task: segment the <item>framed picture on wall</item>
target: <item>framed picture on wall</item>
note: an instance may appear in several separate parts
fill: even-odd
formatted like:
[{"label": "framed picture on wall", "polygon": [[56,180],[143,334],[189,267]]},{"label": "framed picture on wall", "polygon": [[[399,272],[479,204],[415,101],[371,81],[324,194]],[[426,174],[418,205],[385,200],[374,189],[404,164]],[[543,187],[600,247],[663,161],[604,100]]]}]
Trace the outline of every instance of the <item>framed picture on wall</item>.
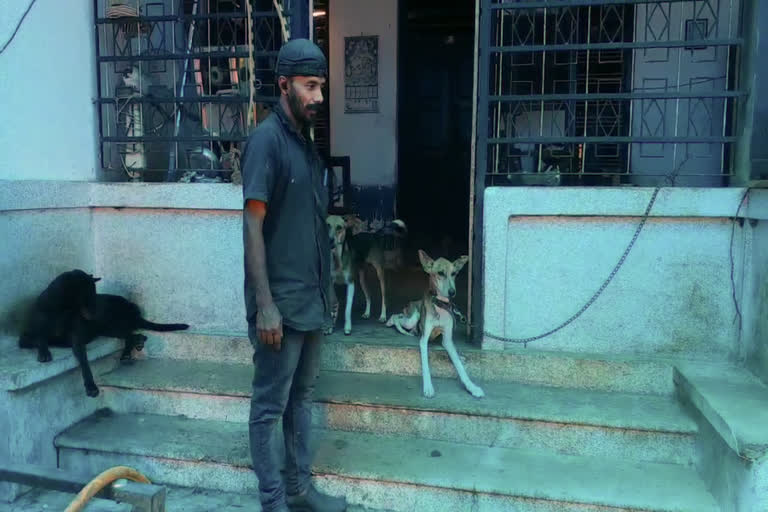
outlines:
[{"label": "framed picture on wall", "polygon": [[345,113],[379,113],[378,90],[378,46],[379,36],[356,36],[344,38],[345,44]]}]

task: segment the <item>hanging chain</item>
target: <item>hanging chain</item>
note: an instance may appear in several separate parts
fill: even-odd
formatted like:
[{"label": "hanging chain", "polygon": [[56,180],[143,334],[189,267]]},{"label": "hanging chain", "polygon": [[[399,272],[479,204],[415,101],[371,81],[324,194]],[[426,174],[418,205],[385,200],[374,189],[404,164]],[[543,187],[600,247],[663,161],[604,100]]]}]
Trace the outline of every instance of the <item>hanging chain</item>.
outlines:
[{"label": "hanging chain", "polygon": [[[489,338],[507,343],[521,344],[525,346],[529,343],[549,336],[559,331],[569,325],[583,314],[597,299],[604,291],[623,265],[626,259],[636,242],[649,217],[652,208],[663,185],[659,184],[655,188],[641,220],[636,230],[632,239],[619,260],[607,278],[589,300],[574,314],[559,325],[541,334],[524,338],[517,338],[500,336],[484,331],[483,335]],[[673,186],[676,178],[683,165],[688,161],[689,157],[687,156],[674,171],[665,176],[665,180],[668,186]]]}]

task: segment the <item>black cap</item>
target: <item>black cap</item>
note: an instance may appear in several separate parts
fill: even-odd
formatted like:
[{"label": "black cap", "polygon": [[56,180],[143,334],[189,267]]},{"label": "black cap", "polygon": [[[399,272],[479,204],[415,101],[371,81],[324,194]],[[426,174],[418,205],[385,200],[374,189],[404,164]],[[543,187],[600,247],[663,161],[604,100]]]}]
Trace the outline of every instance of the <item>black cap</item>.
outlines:
[{"label": "black cap", "polygon": [[313,42],[307,39],[294,39],[283,44],[278,54],[276,69],[277,76],[283,76],[287,77],[298,76],[316,76],[325,77],[327,74],[327,60],[321,49]]}]

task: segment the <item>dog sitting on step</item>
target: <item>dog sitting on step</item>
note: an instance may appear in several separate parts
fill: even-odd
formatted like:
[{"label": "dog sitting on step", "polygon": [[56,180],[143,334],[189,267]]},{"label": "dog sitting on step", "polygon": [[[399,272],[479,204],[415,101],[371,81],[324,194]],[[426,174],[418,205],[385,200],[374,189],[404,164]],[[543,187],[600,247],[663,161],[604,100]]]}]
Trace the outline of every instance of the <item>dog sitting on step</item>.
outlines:
[{"label": "dog sitting on step", "polygon": [[130,360],[132,349],[142,350],[147,337],[134,331],[141,329],[160,331],[183,330],[189,328],[188,324],[157,324],[144,319],[137,305],[118,295],[96,294],[95,283],[101,279],[79,270],[74,270],[60,275],[41,293],[34,305],[25,328],[19,339],[19,347],[24,348],[38,348],[38,361],[46,363],[53,360],[48,346],[71,347],[80,366],[87,396],[98,396],[99,390],[94,381],[87,355],[86,345],[98,337],[113,337],[123,339],[125,343],[121,360]]},{"label": "dog sitting on step", "polygon": [[450,301],[456,295],[455,278],[468,261],[468,256],[463,256],[452,262],[444,258],[433,260],[424,251],[419,250],[418,254],[423,268],[429,277],[429,287],[421,300],[413,301],[404,309],[403,313],[392,315],[385,325],[393,326],[401,333],[419,338],[423,383],[423,394],[427,397],[434,397],[434,389],[429,368],[428,343],[442,335],[442,344],[455,368],[462,383],[469,393],[478,398],[485,396],[483,390],[472,382],[468,376],[454,345],[453,338],[456,308]]},{"label": "dog sitting on step", "polygon": [[72,346],[67,338],[72,331],[75,323],[80,316],[81,309],[96,296],[96,284],[100,279],[77,268],[60,274],[38,295],[30,310],[18,341],[20,348],[36,348],[38,352],[37,358],[39,362],[45,363],[52,361],[52,356],[48,346]]}]

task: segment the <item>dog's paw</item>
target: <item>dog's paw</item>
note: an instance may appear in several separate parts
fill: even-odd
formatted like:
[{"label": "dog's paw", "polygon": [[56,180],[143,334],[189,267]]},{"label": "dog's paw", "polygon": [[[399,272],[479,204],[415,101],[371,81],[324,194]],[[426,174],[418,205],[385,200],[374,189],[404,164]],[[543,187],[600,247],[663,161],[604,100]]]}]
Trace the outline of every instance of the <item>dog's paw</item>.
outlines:
[{"label": "dog's paw", "polygon": [[94,386],[92,387],[86,387],[86,392],[87,396],[92,397],[96,397],[100,394],[98,387]]},{"label": "dog's paw", "polygon": [[477,398],[481,398],[485,396],[485,394],[483,390],[478,386],[474,385],[470,386],[468,386],[467,389],[471,395]]},{"label": "dog's paw", "polygon": [[381,316],[378,318],[378,322],[387,324],[387,317],[385,316]]},{"label": "dog's paw", "polygon": [[370,312],[364,312],[361,316],[361,318],[366,319],[370,319],[371,315],[370,316]]},{"label": "dog's paw", "polygon": [[346,329],[345,327],[344,332],[344,334],[347,336],[351,335],[351,329]]},{"label": "dog's paw", "polygon": [[37,360],[42,363],[46,363],[52,361],[52,356],[51,352],[47,349],[46,349],[42,351],[38,351],[38,355]]},{"label": "dog's paw", "polygon": [[430,398],[434,397],[435,393],[434,388],[432,383],[425,383],[423,386],[423,395],[428,398]]},{"label": "dog's paw", "polygon": [[332,327],[326,327],[323,332],[324,332],[325,335],[332,335],[334,331],[334,328]]}]

